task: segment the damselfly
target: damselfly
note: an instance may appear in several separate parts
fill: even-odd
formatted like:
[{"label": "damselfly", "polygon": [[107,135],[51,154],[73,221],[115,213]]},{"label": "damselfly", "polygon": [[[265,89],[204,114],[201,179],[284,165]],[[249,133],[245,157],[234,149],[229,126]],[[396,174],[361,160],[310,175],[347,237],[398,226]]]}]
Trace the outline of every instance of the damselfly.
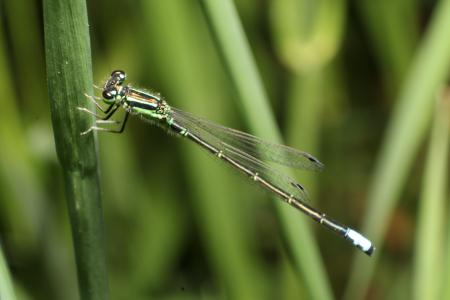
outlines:
[{"label": "damselfly", "polygon": [[[127,75],[122,71],[113,71],[111,75],[102,88],[102,98],[87,96],[104,115],[100,115],[85,108],[79,107],[79,110],[92,114],[97,117],[96,124],[80,134],[84,135],[94,131],[103,131],[119,133],[123,132],[129,115],[138,115],[145,119],[156,122],[171,131],[187,138],[246,175],[263,187],[325,227],[335,232],[349,241],[360,250],[369,255],[373,254],[374,248],[370,240],[349,227],[339,224],[322,213],[305,203],[307,197],[305,189],[296,181],[272,168],[267,162],[271,162],[296,168],[311,170],[320,170],[324,166],[310,154],[282,145],[267,142],[249,134],[225,127],[211,122],[170,106],[158,95],[143,91],[123,84]],[[121,106],[125,111],[123,121],[109,120]],[[118,124],[118,128],[114,129],[97,126],[101,124]],[[102,99],[104,103],[108,105],[105,110],[95,99]]]}]

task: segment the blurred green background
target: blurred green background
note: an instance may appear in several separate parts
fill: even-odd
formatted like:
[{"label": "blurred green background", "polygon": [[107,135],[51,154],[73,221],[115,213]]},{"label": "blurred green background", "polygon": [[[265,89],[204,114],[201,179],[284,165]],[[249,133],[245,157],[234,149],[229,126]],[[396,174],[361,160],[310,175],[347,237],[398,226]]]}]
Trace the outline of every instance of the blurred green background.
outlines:
[{"label": "blurred green background", "polygon": [[[122,135],[98,133],[101,189],[110,299],[450,299],[450,241],[447,179],[450,94],[445,85],[450,67],[450,0],[433,1],[257,0],[149,0],[135,1],[87,1],[94,83],[100,86],[113,69],[124,69],[131,85],[159,92],[172,105],[225,125],[253,133],[259,129],[241,101],[243,89],[255,86],[257,100],[267,94],[273,116],[286,144],[311,153],[326,165],[322,173],[295,172],[295,176],[309,191],[310,204],[373,239],[377,250],[371,259],[285,204],[276,208],[275,199],[189,141],[174,137],[133,117]],[[62,173],[55,151],[46,80],[42,1],[0,1],[0,104],[0,299],[78,299],[77,272]],[[214,23],[218,22],[241,27],[253,57],[229,57]],[[228,60],[240,65],[256,62],[258,73],[248,80],[233,77]],[[305,220],[300,227],[312,230],[314,238],[306,244],[303,231],[298,233],[300,244],[289,226],[292,217]],[[214,14],[212,7],[222,4],[237,11],[237,23]],[[254,113],[262,109],[255,100]],[[267,120],[259,119],[262,128]]]}]

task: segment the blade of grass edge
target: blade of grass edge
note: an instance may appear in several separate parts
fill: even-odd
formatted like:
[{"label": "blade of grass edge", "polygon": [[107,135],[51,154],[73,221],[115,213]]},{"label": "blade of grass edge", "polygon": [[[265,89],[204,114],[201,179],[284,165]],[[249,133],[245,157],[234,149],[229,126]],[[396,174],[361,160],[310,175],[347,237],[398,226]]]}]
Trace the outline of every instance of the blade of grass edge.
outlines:
[{"label": "blade of grass edge", "polygon": [[[82,94],[86,92],[92,94],[92,73],[86,4],[84,0],[65,1],[51,0],[44,0],[43,5],[47,80],[56,150],[63,172],[68,209],[72,230],[78,275],[80,295],[82,299],[108,299],[108,288],[104,248],[103,221],[100,197],[99,173],[97,164],[96,135],[80,136],[80,132],[88,128],[93,122],[93,117],[86,114],[81,114],[76,108],[80,106],[85,106],[89,103]],[[92,103],[89,108],[93,109]]]},{"label": "blade of grass edge", "polygon": [[429,144],[422,189],[419,205],[417,231],[415,243],[415,251],[413,293],[415,299],[441,299],[442,281],[437,279],[442,277],[443,270],[441,265],[443,256],[444,226],[444,220],[447,174],[447,166],[449,141],[450,97],[438,97],[438,101],[435,111],[435,116]]},{"label": "blade of grass edge", "polygon": [[[443,262],[444,266],[443,281],[443,286],[442,299],[446,299],[446,300],[450,299],[450,285],[445,282],[444,280],[448,280],[449,277],[450,279],[450,222],[448,222],[450,214],[447,206],[446,215],[446,219],[447,223],[445,228],[446,232],[446,236],[445,237],[446,239],[444,247],[444,258]],[[448,204],[449,203],[450,197],[447,190],[446,200]]]},{"label": "blade of grass edge", "polygon": [[0,299],[5,300],[15,300],[16,298],[12,281],[8,268],[6,260],[3,254],[3,250],[0,244]]},{"label": "blade of grass edge", "polygon": [[[266,95],[238,16],[233,3],[229,0],[201,0],[202,4],[211,29],[224,63],[238,94],[240,108],[253,132],[260,136],[275,142],[281,142],[281,136],[278,130]],[[319,252],[316,242],[310,230],[306,218],[302,218],[297,211],[292,209],[277,199],[276,206],[291,253],[297,268],[303,276],[311,296],[315,299],[333,299],[332,293]]]}]

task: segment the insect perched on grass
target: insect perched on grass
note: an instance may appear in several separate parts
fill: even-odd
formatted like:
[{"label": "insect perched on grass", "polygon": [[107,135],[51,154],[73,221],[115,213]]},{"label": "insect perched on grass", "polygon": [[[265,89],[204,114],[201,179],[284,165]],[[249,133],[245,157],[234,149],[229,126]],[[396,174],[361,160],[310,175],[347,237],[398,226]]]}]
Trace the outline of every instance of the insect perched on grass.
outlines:
[{"label": "insect perched on grass", "polygon": [[[96,124],[80,134],[85,135],[93,131],[102,131],[118,133],[123,133],[129,114],[138,115],[145,119],[154,121],[171,131],[187,138],[246,175],[265,189],[273,193],[286,202],[322,225],[348,240],[355,246],[370,256],[375,249],[371,241],[349,227],[339,224],[305,203],[307,197],[305,189],[296,181],[272,168],[265,161],[300,169],[319,170],[323,168],[322,164],[310,154],[282,145],[267,142],[249,134],[219,125],[172,107],[167,104],[160,96],[136,89],[128,85],[123,85],[126,77],[125,72],[116,70],[112,72],[110,77],[103,86],[102,99],[108,107],[104,110],[92,95],[88,97],[104,115],[100,115],[85,108],[79,107],[78,109],[98,117]],[[110,120],[110,117],[121,107],[126,111],[122,121]],[[106,128],[97,126],[101,124],[120,124],[117,129]]]}]

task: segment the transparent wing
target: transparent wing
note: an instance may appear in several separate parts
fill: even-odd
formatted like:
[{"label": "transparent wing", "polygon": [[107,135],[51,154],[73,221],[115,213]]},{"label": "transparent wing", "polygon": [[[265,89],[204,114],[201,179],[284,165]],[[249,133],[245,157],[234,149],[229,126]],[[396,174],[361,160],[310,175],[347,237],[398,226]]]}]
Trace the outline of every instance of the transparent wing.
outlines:
[{"label": "transparent wing", "polygon": [[323,169],[323,164],[317,159],[308,153],[283,145],[268,142],[249,134],[217,124],[189,113],[180,110],[175,108],[172,108],[174,114],[182,118],[190,121],[193,126],[199,127],[231,146],[241,150],[249,154],[254,157],[257,157],[263,160],[299,169],[303,169],[315,171],[319,171]]},{"label": "transparent wing", "polygon": [[172,110],[172,117],[177,124],[182,126],[192,133],[203,139],[204,141],[223,152],[223,154],[233,159],[251,171],[258,174],[259,177],[269,182],[288,193],[302,200],[307,200],[307,193],[303,186],[290,177],[271,167],[271,166],[254,156],[245,149],[240,148],[234,143],[229,143],[221,138],[223,136],[215,136],[212,131],[207,130],[210,122],[207,125],[199,126],[202,121],[198,121],[193,115],[186,117],[186,113],[179,110]]}]

